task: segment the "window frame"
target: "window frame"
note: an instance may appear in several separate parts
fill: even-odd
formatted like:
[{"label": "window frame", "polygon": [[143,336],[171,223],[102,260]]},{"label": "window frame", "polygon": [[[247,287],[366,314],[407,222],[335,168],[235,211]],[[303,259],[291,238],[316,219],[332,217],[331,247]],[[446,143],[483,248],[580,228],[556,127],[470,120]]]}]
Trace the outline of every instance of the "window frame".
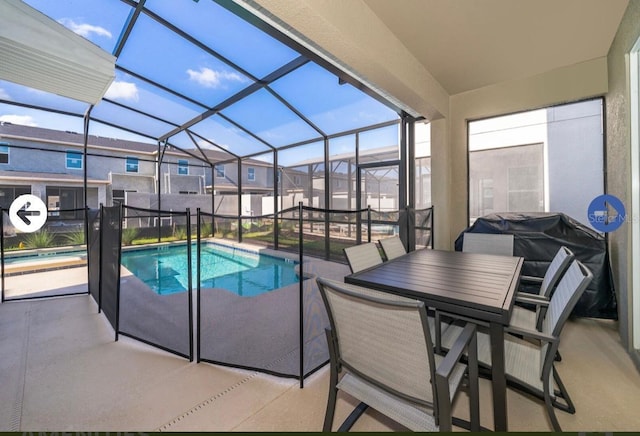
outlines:
[{"label": "window frame", "polygon": [[[466,120],[466,160],[467,166],[466,170],[467,174],[466,183],[466,197],[467,201],[466,208],[466,222],[469,227],[472,224],[471,219],[471,191],[470,187],[471,173],[470,165],[471,153],[470,149],[471,135],[471,130],[470,125],[475,122],[480,121],[495,119],[512,115],[522,114],[533,111],[546,109],[550,109],[570,105],[595,101],[600,101],[602,106],[601,113],[601,125],[604,125],[604,121],[606,114],[606,102],[604,97],[593,97],[571,101],[557,103],[535,108],[524,109],[512,112],[507,112],[494,115],[471,119]],[[606,193],[607,179],[607,174],[606,170],[607,160],[606,149],[607,145],[606,140],[606,135],[603,134],[602,141],[602,162],[603,166],[602,171],[602,194]],[[544,176],[543,180],[544,188],[542,189],[547,189],[548,183],[547,175],[548,167],[543,169]],[[582,220],[580,222],[586,225],[590,225]],[[545,159],[544,165],[549,165]],[[545,205],[548,200],[545,195]],[[527,143],[522,145],[532,145]],[[607,234],[604,234],[605,238],[607,238]]]},{"label": "window frame", "polygon": [[248,167],[247,170],[247,181],[255,181],[256,179],[256,175],[255,168],[253,167]]},{"label": "window frame", "polygon": [[189,175],[189,161],[186,159],[178,159],[177,164],[177,174],[180,175]]},{"label": "window frame", "polygon": [[[0,156],[4,156],[6,155],[6,162],[3,162],[3,159],[0,157],[0,164],[5,165],[11,164],[10,163],[10,144],[5,142],[0,142]],[[2,150],[6,148],[6,151]]]},{"label": "window frame", "polygon": [[[126,156],[125,161],[125,172],[128,173],[139,173],[139,158],[134,156]],[[136,170],[130,169],[130,165],[132,169],[135,164],[135,169]],[[135,160],[135,163],[132,161]]]},{"label": "window frame", "polygon": [[215,178],[220,178],[224,179],[225,177],[225,166],[222,164],[217,164],[214,166],[215,174]]},{"label": "window frame", "polygon": [[[82,170],[84,167],[84,162],[83,153],[75,150],[66,150],[65,159],[65,168],[67,169],[78,170]],[[79,166],[70,166],[70,160],[75,161],[79,161]],[[79,157],[73,157],[70,155],[77,155],[81,157],[77,158]]]}]

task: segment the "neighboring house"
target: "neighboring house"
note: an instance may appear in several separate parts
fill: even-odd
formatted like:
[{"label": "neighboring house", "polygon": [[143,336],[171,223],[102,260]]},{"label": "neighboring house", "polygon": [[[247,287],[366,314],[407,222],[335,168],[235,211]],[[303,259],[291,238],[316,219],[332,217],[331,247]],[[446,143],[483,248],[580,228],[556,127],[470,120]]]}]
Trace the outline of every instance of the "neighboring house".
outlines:
[{"label": "neighboring house", "polygon": [[[52,217],[60,216],[55,210],[84,208],[83,182],[84,178],[84,138],[82,134],[12,124],[4,122],[0,124],[0,207],[6,209],[17,196],[27,193],[39,196],[47,205]],[[156,163],[159,149],[156,145],[89,135],[87,150],[87,206],[95,208],[101,204],[112,205],[119,202],[127,203],[127,196],[132,193],[141,193],[147,196],[157,195],[158,185],[158,171],[161,178],[160,189],[163,194],[206,194],[205,177],[208,165],[194,158],[173,150],[166,151],[159,172]]]},{"label": "neighboring house", "polygon": [[[87,205],[95,209],[101,204],[108,206],[120,203],[141,208],[182,211],[186,208],[184,195],[190,195],[188,207],[218,214],[256,216],[273,213],[275,207],[274,196],[274,175],[278,182],[278,210],[296,206],[301,200],[305,205],[324,207],[324,168],[317,160],[301,162],[290,168],[279,168],[276,175],[271,162],[250,158],[242,160],[241,165],[227,153],[217,150],[202,150],[212,165],[169,146],[162,154],[162,163],[158,169],[157,160],[159,151],[157,145],[89,135],[87,147]],[[78,133],[18,125],[2,122],[0,126],[0,207],[7,209],[17,196],[28,193],[38,196],[47,204],[51,218],[82,219],[82,212],[58,212],[64,210],[84,208],[84,136]],[[333,208],[346,209],[355,208],[355,158],[349,154],[333,157],[338,164],[329,177]],[[376,181],[375,186],[368,186],[367,201],[374,207],[383,199],[389,211],[397,207],[397,176],[388,178],[383,177]],[[374,150],[378,160],[385,160],[397,155],[397,146]],[[370,151],[362,154],[363,158],[369,155]],[[195,155],[199,150],[188,150]]]}]

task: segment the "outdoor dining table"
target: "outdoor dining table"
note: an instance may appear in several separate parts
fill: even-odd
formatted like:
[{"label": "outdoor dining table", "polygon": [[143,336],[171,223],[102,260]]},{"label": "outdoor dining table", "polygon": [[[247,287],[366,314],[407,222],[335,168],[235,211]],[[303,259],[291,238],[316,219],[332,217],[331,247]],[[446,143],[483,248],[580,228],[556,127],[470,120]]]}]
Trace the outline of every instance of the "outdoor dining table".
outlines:
[{"label": "outdoor dining table", "polygon": [[345,283],[363,286],[421,300],[430,308],[465,317],[488,325],[491,344],[494,427],[496,431],[507,431],[506,379],[504,357],[504,327],[509,323],[523,262],[523,257],[500,256],[484,254],[421,249],[345,277]]}]

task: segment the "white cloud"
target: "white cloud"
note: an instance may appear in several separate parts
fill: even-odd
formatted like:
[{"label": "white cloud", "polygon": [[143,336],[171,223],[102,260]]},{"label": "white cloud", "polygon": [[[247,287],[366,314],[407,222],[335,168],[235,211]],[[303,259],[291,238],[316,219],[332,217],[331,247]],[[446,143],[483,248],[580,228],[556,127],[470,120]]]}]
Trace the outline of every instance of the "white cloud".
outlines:
[{"label": "white cloud", "polygon": [[32,116],[26,115],[16,115],[8,114],[6,115],[0,115],[0,122],[9,122],[13,124],[25,125],[28,126],[37,127],[37,122],[36,124]]},{"label": "white cloud", "polygon": [[138,101],[139,96],[138,89],[135,83],[126,82],[122,81],[115,81],[114,80],[105,94],[105,98]]},{"label": "white cloud", "polygon": [[98,26],[91,25],[86,23],[77,23],[69,18],[64,18],[58,21],[74,32],[88,39],[92,33],[98,36],[103,36],[108,38],[112,38],[112,34],[106,29],[102,27]]},{"label": "white cloud", "polygon": [[7,100],[11,100],[11,98],[9,94],[2,88],[0,88],[0,99]]},{"label": "white cloud", "polygon": [[218,88],[223,86],[223,82],[244,82],[246,79],[238,73],[223,71],[216,71],[206,67],[201,67],[199,71],[188,69],[187,72],[189,79],[205,87],[212,88]]}]

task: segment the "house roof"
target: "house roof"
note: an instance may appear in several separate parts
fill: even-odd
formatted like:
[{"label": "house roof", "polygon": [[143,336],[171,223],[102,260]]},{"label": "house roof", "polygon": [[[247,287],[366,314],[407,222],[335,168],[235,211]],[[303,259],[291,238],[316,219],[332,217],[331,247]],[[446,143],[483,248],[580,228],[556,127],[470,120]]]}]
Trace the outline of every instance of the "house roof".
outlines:
[{"label": "house roof", "polygon": [[[21,125],[4,122],[0,122],[0,137],[5,138],[12,138],[24,140],[45,141],[45,142],[67,144],[81,146],[84,144],[84,135],[81,133]],[[133,151],[147,153],[157,152],[157,146],[152,144],[103,137],[92,135],[88,135],[88,146],[106,148],[116,150]]]},{"label": "house roof", "polygon": [[[82,133],[65,131],[8,123],[9,122],[0,122],[0,139],[14,139],[46,142],[54,144],[84,146],[84,137]],[[93,135],[88,135],[88,147],[106,149],[115,151],[144,153],[153,155],[157,154],[158,149],[157,145],[127,140],[104,137]],[[227,153],[217,150],[203,149],[204,154],[211,162],[224,161],[228,160],[233,157]],[[262,161],[254,159],[246,159],[242,162],[257,165],[271,165]],[[173,147],[169,147],[166,153],[184,156],[186,155]],[[201,153],[196,149],[190,149],[189,152],[199,156]]]},{"label": "house roof", "polygon": [[[30,183],[38,180],[49,182],[74,183],[82,185],[84,181],[83,176],[71,174],[50,172],[41,172],[2,170],[0,173],[0,183],[7,181],[13,182],[12,184],[23,181],[26,183]],[[111,181],[104,179],[90,179],[86,182],[90,185],[95,184],[109,184]]]}]

